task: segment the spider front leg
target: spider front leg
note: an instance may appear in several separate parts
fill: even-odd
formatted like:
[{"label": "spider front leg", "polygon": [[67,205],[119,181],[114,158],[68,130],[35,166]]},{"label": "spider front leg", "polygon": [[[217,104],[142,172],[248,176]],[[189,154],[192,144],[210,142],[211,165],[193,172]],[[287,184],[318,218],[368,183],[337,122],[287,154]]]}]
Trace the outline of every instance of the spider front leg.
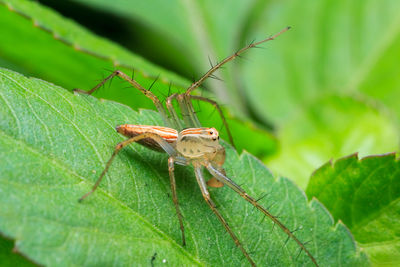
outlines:
[{"label": "spider front leg", "polygon": [[190,95],[190,93],[201,85],[208,77],[212,76],[214,72],[220,68],[225,64],[233,60],[237,57],[241,55],[241,54],[254,47],[256,47],[260,44],[273,40],[290,29],[292,27],[286,27],[276,34],[265,39],[257,42],[252,43],[242,48],[231,55],[227,57],[215,65],[210,68],[200,79],[195,82],[189,87],[185,93],[186,96]]},{"label": "spider front leg", "polygon": [[151,91],[146,89],[143,87],[133,79],[121,71],[119,70],[115,70],[108,76],[102,81],[90,90],[89,91],[85,91],[80,89],[74,89],[74,92],[91,95],[92,94],[101,87],[109,80],[110,80],[116,76],[120,77],[121,78],[129,83],[135,88],[137,89],[150,99],[151,99],[161,116],[165,124],[169,127],[173,127],[170,122],[162,104],[160,100]]},{"label": "spider front leg", "polygon": [[240,55],[250,49],[260,44],[273,40],[290,29],[290,27],[286,27],[276,34],[258,42],[252,43],[246,46],[227,57],[215,65],[210,68],[200,79],[191,84],[191,86],[187,89],[185,93],[173,97],[177,99],[181,110],[182,115],[187,127],[200,127],[199,121],[194,111],[194,109],[190,99],[192,98],[207,102],[212,104],[218,111],[227,130],[229,138],[231,143],[234,147],[233,139],[226,121],[219,106],[213,101],[204,97],[194,96],[190,93],[199,87],[200,87],[207,78],[212,77],[213,73],[223,66],[225,64],[233,60]]},{"label": "spider front leg", "polygon": [[256,266],[255,262],[252,259],[247,252],[238,238],[232,230],[222,215],[217,209],[215,204],[211,199],[209,192],[208,192],[206,184],[202,174],[202,167],[197,164],[194,164],[194,168],[196,177],[198,183],[203,196],[206,202],[217,217],[220,221],[226,230],[230,235],[234,241],[235,243],[240,249],[244,255],[248,260],[252,266]]},{"label": "spider front leg", "polygon": [[163,138],[156,134],[152,133],[145,133],[138,135],[121,142],[117,144],[112,155],[106,164],[105,168],[104,169],[96,182],[92,188],[91,191],[88,192],[79,199],[79,202],[81,202],[95,191],[99,185],[103,178],[107,172],[115,157],[121,150],[122,149],[128,145],[134,142],[137,142],[143,139],[149,138],[152,139],[159,144],[160,147],[171,156],[174,156],[176,152],[174,148],[166,141]]}]

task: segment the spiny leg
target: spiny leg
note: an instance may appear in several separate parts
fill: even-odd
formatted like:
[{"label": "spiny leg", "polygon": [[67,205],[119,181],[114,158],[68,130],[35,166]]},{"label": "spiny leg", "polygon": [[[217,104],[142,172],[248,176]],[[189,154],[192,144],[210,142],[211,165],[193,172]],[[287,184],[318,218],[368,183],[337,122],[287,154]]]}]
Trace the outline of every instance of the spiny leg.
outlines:
[{"label": "spiny leg", "polygon": [[195,168],[195,175],[203,196],[206,202],[217,217],[220,221],[226,230],[230,235],[234,241],[235,243],[240,249],[252,266],[256,266],[255,262],[252,259],[242,245],[238,238],[235,234],[231,229],[226,221],[223,217],[221,213],[217,210],[215,203],[211,200],[210,195],[207,189],[206,184],[202,175],[202,170],[200,166],[194,166]]},{"label": "spiny leg", "polygon": [[262,206],[252,197],[250,196],[238,185],[215,168],[214,168],[210,162],[206,166],[207,170],[216,178],[228,186],[236,192],[247,201],[250,203],[268,217],[276,224],[287,234],[289,238],[293,239],[299,246],[308,256],[315,265],[318,266],[318,264],[313,256],[308,250],[302,242],[282,223],[278,219]]},{"label": "spiny leg", "polygon": [[216,108],[220,116],[227,131],[230,142],[231,143],[233,147],[235,147],[232,135],[227,122],[220,107],[217,102],[208,98],[202,96],[190,95],[190,98],[210,103],[211,104]]},{"label": "spiny leg", "polygon": [[270,37],[265,39],[258,42],[252,43],[245,47],[239,50],[233,54],[231,56],[227,57],[220,62],[214,66],[202,76],[199,80],[195,82],[189,87],[185,93],[185,95],[190,95],[191,92],[197,88],[209,77],[218,69],[223,65],[230,61],[234,59],[247,50],[265,42],[273,40],[282,34],[290,29],[290,27],[286,27],[278,33]]},{"label": "spiny leg", "polygon": [[169,172],[171,189],[172,193],[173,200],[178,218],[180,226],[182,237],[183,246],[187,245],[186,244],[185,238],[183,221],[183,217],[180,211],[177,195],[176,190],[176,185],[174,171],[174,158],[172,157],[171,156],[168,160],[168,168]]},{"label": "spiny leg", "polygon": [[192,103],[190,95],[181,94],[180,96],[179,94],[177,99],[179,104],[182,110],[183,105],[184,106],[186,106],[187,113],[187,117],[191,120],[193,125],[195,125],[191,127],[201,127],[201,124],[197,116]]},{"label": "spiny leg", "polygon": [[[197,88],[209,77],[217,70],[222,66],[228,62],[234,59],[247,50],[256,46],[262,43],[273,40],[285,32],[290,29],[290,27],[286,27],[278,33],[270,37],[265,39],[258,42],[252,43],[236,52],[230,56],[224,59],[213,67],[203,75],[200,79],[195,82],[187,89],[185,93],[178,95],[176,98],[178,101],[181,111],[183,117],[186,124],[190,127],[202,127],[196,115],[190,98],[197,98],[210,103],[213,104],[211,100],[207,101],[209,99],[190,95],[191,92]],[[230,132],[225,119],[220,109],[217,108],[224,123],[228,133],[231,144],[234,146],[233,139]]]},{"label": "spiny leg", "polygon": [[179,105],[183,119],[186,125],[186,127],[201,127],[201,125],[197,117],[189,97],[186,97],[185,94],[178,94],[175,98],[177,101]]},{"label": "spiny leg", "polygon": [[147,97],[152,100],[152,101],[161,115],[164,122],[168,127],[173,127],[168,119],[168,117],[165,111],[163,106],[157,96],[153,94],[150,90],[148,90],[143,87],[133,79],[121,71],[120,70],[116,70],[111,73],[111,74],[98,84],[90,90],[86,91],[78,89],[74,89],[74,92],[77,92],[85,94],[89,94],[89,95],[93,93],[101,87],[109,80],[110,80],[116,76],[117,76],[130,83],[133,87],[137,89],[141,92]]},{"label": "spiny leg", "polygon": [[174,98],[175,100],[178,94],[175,93],[166,98],[166,105],[169,112],[175,124],[175,126],[174,124],[176,130],[182,130],[183,128],[181,124],[181,122],[178,115],[177,114],[173,106],[172,101]]},{"label": "spiny leg", "polygon": [[134,142],[136,142],[142,139],[149,138],[153,139],[155,141],[171,156],[175,155],[175,149],[166,141],[163,138],[156,134],[152,133],[144,133],[128,139],[117,144],[112,155],[106,164],[106,166],[102,172],[98,179],[92,188],[91,191],[88,192],[79,199],[79,202],[83,201],[86,198],[90,195],[96,190],[103,178],[107,172],[112,162],[121,149]]},{"label": "spiny leg", "polygon": [[[185,128],[196,127],[201,127],[201,125],[195,113],[191,104],[191,101],[189,106],[185,100],[184,102],[185,97],[184,94],[179,94],[175,93],[168,97],[166,101],[166,104],[169,112],[173,118],[175,120],[179,130],[181,130]],[[185,126],[186,127],[182,127],[178,116],[173,106],[172,102],[175,98],[176,102],[177,100],[181,113]]]}]

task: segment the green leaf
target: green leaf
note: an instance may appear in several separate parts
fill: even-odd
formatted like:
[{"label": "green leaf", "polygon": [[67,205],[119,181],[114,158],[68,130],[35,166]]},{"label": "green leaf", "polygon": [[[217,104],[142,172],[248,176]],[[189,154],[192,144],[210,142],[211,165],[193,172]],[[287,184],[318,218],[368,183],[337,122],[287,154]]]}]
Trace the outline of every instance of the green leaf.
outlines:
[{"label": "green leaf", "polygon": [[[149,88],[154,81],[159,77],[152,87],[153,92],[163,100],[169,94],[180,92],[192,83],[170,71],[161,68],[117,45],[103,38],[96,36],[72,21],[64,18],[55,12],[32,1],[19,0],[15,1],[0,0],[0,28],[2,39],[0,43],[0,51],[4,60],[0,63],[17,71],[54,82],[70,90],[77,88],[88,90],[96,85],[101,79],[110,74],[110,70],[117,68],[130,75],[134,72],[134,79],[145,88]],[[277,140],[270,133],[256,127],[248,121],[235,119],[226,112],[238,150],[246,149],[261,157],[274,153],[277,147]],[[128,83],[114,81],[95,93],[96,97],[114,100],[128,105],[136,109],[141,108],[155,109],[152,102],[135,89],[129,87]],[[210,104],[199,104],[197,109],[203,113],[203,124],[213,126],[220,127],[222,123],[218,116],[208,116],[215,110]],[[256,140],[265,140],[265,146],[247,146],[243,135]],[[223,137],[227,139],[226,131],[223,127],[220,131]],[[202,70],[202,73],[209,68],[208,64]],[[230,50],[225,56],[232,52]],[[205,61],[208,56],[204,56]]]},{"label": "green leaf", "polygon": [[377,51],[374,58],[370,59],[374,62],[367,65],[362,70],[362,74],[356,85],[360,91],[383,102],[392,112],[396,114],[398,119],[400,118],[400,107],[396,100],[400,98],[400,78],[397,71],[399,67],[400,55],[400,27],[399,29],[400,22],[396,22],[385,37],[385,41]]},{"label": "green leaf", "polygon": [[279,132],[278,136],[282,142],[282,147],[277,156],[268,161],[268,165],[276,172],[293,178],[300,187],[305,188],[312,171],[333,157],[340,157],[357,152],[364,156],[372,153],[377,154],[398,150],[398,129],[390,116],[383,111],[381,107],[366,102],[361,99],[356,99],[349,97],[327,96],[314,102],[291,118]]},{"label": "green leaf", "polygon": [[[123,105],[108,101],[100,101],[90,96],[74,95],[61,88],[37,79],[29,79],[3,68],[0,72],[0,179],[0,233],[15,240],[18,251],[42,265],[149,265],[154,255],[154,264],[186,265],[236,266],[247,263],[240,252],[203,200],[191,168],[177,166],[177,189],[183,215],[188,243],[186,247],[181,246],[180,233],[174,207],[171,200],[166,155],[151,151],[138,145],[132,145],[119,154],[98,190],[80,205],[76,200],[90,189],[113,150],[114,145],[124,139],[115,132],[114,127],[123,123],[150,124],[160,124],[160,117],[153,111],[143,110],[138,113]],[[266,206],[272,205],[271,212],[280,216],[280,220],[292,230],[297,229],[296,234],[314,255],[321,266],[332,265],[350,266],[367,264],[366,255],[358,250],[349,232],[342,223],[334,224],[326,210],[315,199],[308,203],[302,192],[289,180],[275,177],[256,159],[246,152],[239,156],[227,145],[227,160],[225,165],[228,175],[255,197],[268,193],[260,202]],[[230,189],[225,187],[210,191],[221,212],[259,265],[300,266],[312,264],[303,252],[297,257],[299,249],[293,241],[286,242],[287,236]]]},{"label": "green leaf", "polygon": [[399,180],[400,168],[400,164],[394,153],[378,156],[370,156],[359,160],[356,154],[340,159],[333,163],[329,161],[315,172],[311,179],[306,192],[309,197],[316,197],[331,211],[336,221],[341,220],[350,228],[357,242],[369,256],[374,266],[398,266],[400,262],[400,242],[398,237],[400,232],[400,184]]}]

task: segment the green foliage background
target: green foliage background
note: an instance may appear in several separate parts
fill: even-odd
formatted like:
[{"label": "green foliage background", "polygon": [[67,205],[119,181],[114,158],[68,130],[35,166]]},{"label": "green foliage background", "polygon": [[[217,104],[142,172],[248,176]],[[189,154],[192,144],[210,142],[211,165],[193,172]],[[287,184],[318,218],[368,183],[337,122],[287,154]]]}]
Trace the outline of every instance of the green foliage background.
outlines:
[{"label": "green foliage background", "polygon": [[[117,68],[131,74],[135,69],[135,79],[146,88],[159,76],[152,90],[162,98],[170,92],[181,91],[190,84],[191,76],[198,77],[209,68],[209,60],[216,62],[252,41],[262,39],[288,25],[294,28],[273,42],[262,45],[263,49],[254,49],[233,62],[217,75],[224,81],[210,80],[201,94],[213,97],[224,104],[239,152],[244,148],[259,158],[276,174],[288,177],[307,192],[308,199],[315,197],[323,203],[336,222],[341,220],[353,233],[358,246],[368,255],[370,264],[386,266],[399,265],[399,211],[398,207],[400,176],[396,156],[371,157],[360,161],[354,156],[324,165],[309,178],[314,170],[329,160],[358,152],[360,156],[397,151],[399,146],[400,86],[400,23],[398,13],[400,2],[394,0],[340,1],[238,1],[128,1],[115,0],[65,1],[57,4],[53,1],[2,1],[0,7],[0,66],[30,76],[41,78],[70,90],[74,88],[89,89],[110,70]],[[110,99],[128,105],[135,110],[142,108],[153,108],[151,102],[117,80],[97,92],[96,97]],[[3,157],[1,174],[3,181],[16,175],[5,169],[13,164],[3,159],[10,157],[6,144],[19,139],[29,143],[28,135],[12,132],[12,120],[7,122],[10,111],[4,107],[2,115]],[[175,227],[164,226],[145,210],[135,210],[152,225],[157,225],[170,240],[179,240]],[[177,247],[178,252],[200,264],[223,264],[207,257],[209,251],[194,253]],[[10,205],[10,211],[0,213],[3,227],[0,231],[8,238],[15,239],[26,236],[5,226],[13,221],[7,216],[15,207]],[[206,105],[198,105],[199,113],[204,125],[221,125],[221,121],[212,114],[213,108]],[[39,257],[32,246],[16,246],[23,254],[39,263],[55,264],[53,260]],[[105,159],[118,139],[111,132],[99,137],[99,143],[106,144]],[[122,198],[124,204],[131,208],[135,205],[119,184],[109,194]],[[158,119],[133,115],[125,117],[124,123],[152,122]],[[32,142],[44,156],[52,151],[40,146],[39,137],[45,133],[39,132]],[[81,169],[78,176],[87,177],[87,171],[101,166],[101,160]],[[289,215],[288,223],[306,217],[301,210]],[[118,115],[103,114],[112,126],[118,124]],[[4,248],[5,254],[0,256],[4,261],[13,262],[15,257]],[[322,253],[320,258],[327,266],[336,264]],[[62,195],[71,202],[77,196],[64,190]],[[2,183],[4,203],[14,194],[4,194],[7,183]],[[163,202],[167,210],[174,207],[165,196]],[[357,250],[343,240],[348,246],[349,255]],[[72,151],[90,157],[89,153],[77,149]],[[13,247],[4,238],[2,248]],[[276,195],[271,201],[281,201],[283,195]],[[85,189],[95,180],[96,175],[92,175]],[[195,239],[200,241],[201,235],[194,230]],[[14,163],[24,161],[14,155]],[[231,260],[237,264],[238,253]],[[120,175],[114,173],[114,184]],[[29,200],[21,198],[21,206]],[[15,222],[21,219],[15,212]],[[32,226],[26,224],[23,233]],[[274,264],[289,264],[283,260]],[[86,191],[73,188],[71,192]],[[75,107],[77,99],[70,99]],[[23,112],[19,115],[29,121]],[[344,259],[345,264],[355,263]],[[232,169],[236,159],[231,159]],[[295,196],[294,191],[285,196]],[[241,220],[232,218],[235,223]],[[20,78],[23,84],[28,82]]]}]

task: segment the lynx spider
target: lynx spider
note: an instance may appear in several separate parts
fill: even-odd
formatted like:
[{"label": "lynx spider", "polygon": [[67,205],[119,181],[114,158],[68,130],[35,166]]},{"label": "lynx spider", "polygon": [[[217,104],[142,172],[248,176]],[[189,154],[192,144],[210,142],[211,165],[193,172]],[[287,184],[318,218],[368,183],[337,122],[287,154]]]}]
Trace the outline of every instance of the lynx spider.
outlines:
[{"label": "lynx spider", "polygon": [[[219,187],[225,184],[264,214],[283,230],[308,256],[314,264],[318,266],[315,258],[298,238],[269,211],[259,204],[257,200],[249,195],[238,185],[227,176],[223,167],[225,159],[225,148],[219,144],[219,132],[214,128],[205,128],[201,126],[193,107],[191,99],[199,100],[210,103],[217,109],[228,132],[229,138],[233,145],[233,140],[226,121],[220,107],[215,101],[201,96],[191,95],[191,92],[197,88],[221,66],[237,57],[247,50],[260,44],[274,39],[291,28],[287,27],[273,36],[251,44],[237,51],[214,66],[188,88],[184,94],[173,94],[166,99],[166,106],[169,113],[169,117],[161,102],[151,91],[144,88],[133,79],[118,69],[89,91],[74,90],[79,93],[92,94],[109,80],[116,76],[121,78],[143,93],[147,97],[151,99],[168,127],[160,126],[136,125],[125,124],[116,127],[117,132],[129,138],[117,144],[103,171],[90,191],[81,197],[78,201],[82,201],[96,190],[118,152],[130,144],[136,142],[151,149],[165,152],[169,155],[168,164],[172,196],[179,222],[183,246],[186,242],[182,215],[180,211],[177,195],[174,168],[174,164],[185,165],[192,164],[199,187],[206,202],[252,266],[257,266],[215,205],[210,196],[207,186]],[[173,99],[177,101],[185,124],[193,128],[183,129],[181,121],[172,104]],[[202,171],[204,167],[214,177],[206,183]],[[179,133],[176,129],[180,129]]]}]

